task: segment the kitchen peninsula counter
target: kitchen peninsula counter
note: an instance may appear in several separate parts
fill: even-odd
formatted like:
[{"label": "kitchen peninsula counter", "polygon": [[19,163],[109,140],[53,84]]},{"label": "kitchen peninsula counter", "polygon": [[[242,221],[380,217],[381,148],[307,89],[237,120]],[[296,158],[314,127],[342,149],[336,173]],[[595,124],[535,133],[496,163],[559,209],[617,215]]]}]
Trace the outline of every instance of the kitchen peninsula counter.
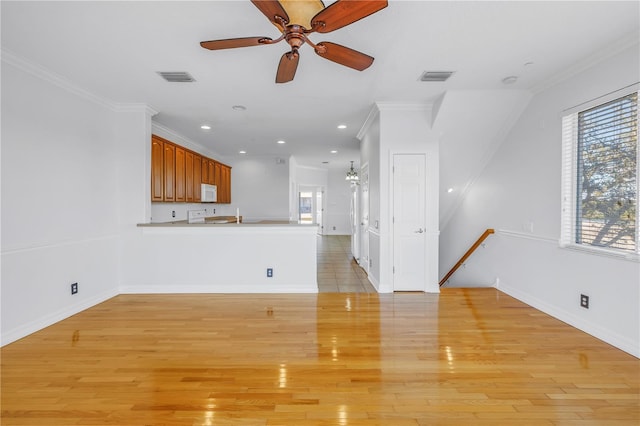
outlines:
[{"label": "kitchen peninsula counter", "polygon": [[121,293],[317,293],[317,226],[277,220],[245,221],[236,224],[234,215],[232,223],[220,223],[221,217],[209,218],[203,223],[190,223],[186,220],[158,223],[139,223],[130,240],[123,247],[123,257],[129,253],[143,253],[123,276],[132,277],[132,282],[122,283]]}]

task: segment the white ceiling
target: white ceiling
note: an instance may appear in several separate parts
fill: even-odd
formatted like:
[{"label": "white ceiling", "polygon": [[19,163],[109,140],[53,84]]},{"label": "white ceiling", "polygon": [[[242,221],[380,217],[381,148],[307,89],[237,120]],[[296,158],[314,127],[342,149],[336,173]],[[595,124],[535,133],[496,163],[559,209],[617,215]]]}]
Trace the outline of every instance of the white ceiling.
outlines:
[{"label": "white ceiling", "polygon": [[[333,33],[310,35],[313,42],[332,41],[376,57],[374,64],[361,73],[318,57],[310,46],[302,46],[299,68],[293,83],[274,84],[279,57],[289,48],[286,43],[211,52],[200,47],[199,41],[250,36],[279,37],[277,30],[249,0],[230,1],[79,1],[63,2],[1,1],[2,49],[66,79],[77,86],[114,103],[145,103],[159,112],[154,121],[215,152],[231,163],[241,149],[249,156],[295,157],[303,165],[347,168],[350,160],[359,160],[357,135],[375,101],[410,102],[431,102],[449,91],[481,91],[485,93],[530,90],[540,87],[571,66],[622,39],[638,36],[639,2],[589,1],[498,1],[390,1],[388,8]],[[194,83],[167,83],[155,73],[159,71],[187,71],[198,81]],[[446,83],[423,83],[417,80],[424,70],[456,72]],[[503,85],[503,77],[518,76],[516,84]],[[247,111],[233,111],[232,105],[245,105]],[[200,124],[212,125],[212,131],[201,131]],[[337,130],[337,124],[348,124],[347,130]],[[275,143],[280,139],[287,141],[283,146]]]}]

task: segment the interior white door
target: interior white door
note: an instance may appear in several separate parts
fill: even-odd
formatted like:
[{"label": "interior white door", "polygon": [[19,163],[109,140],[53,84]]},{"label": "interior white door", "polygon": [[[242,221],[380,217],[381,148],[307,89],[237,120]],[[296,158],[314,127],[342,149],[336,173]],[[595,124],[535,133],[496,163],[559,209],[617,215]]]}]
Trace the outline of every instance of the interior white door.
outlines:
[{"label": "interior white door", "polygon": [[426,205],[425,178],[426,158],[424,154],[395,154],[393,158],[393,281],[394,291],[426,291],[426,242],[425,211]]}]

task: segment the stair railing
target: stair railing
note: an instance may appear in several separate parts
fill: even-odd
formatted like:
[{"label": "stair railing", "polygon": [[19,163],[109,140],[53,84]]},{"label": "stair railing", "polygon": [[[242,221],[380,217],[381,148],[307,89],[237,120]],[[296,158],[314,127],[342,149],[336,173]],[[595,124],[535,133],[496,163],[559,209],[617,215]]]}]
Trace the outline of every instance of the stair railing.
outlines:
[{"label": "stair railing", "polygon": [[484,232],[462,257],[460,259],[450,271],[440,280],[439,285],[441,286],[446,283],[449,278],[453,275],[460,266],[462,266],[467,259],[484,241],[489,235],[494,234],[494,229],[488,228]]}]

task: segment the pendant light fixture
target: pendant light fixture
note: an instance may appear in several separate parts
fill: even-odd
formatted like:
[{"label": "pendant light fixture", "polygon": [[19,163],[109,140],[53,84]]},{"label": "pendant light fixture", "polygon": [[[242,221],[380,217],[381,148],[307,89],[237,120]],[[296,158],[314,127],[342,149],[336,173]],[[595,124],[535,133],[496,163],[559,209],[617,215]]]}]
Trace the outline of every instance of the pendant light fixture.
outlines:
[{"label": "pendant light fixture", "polygon": [[354,161],[351,161],[351,166],[349,170],[346,174],[346,176],[345,180],[351,182],[356,183],[360,180],[357,173],[354,169],[353,165]]}]

